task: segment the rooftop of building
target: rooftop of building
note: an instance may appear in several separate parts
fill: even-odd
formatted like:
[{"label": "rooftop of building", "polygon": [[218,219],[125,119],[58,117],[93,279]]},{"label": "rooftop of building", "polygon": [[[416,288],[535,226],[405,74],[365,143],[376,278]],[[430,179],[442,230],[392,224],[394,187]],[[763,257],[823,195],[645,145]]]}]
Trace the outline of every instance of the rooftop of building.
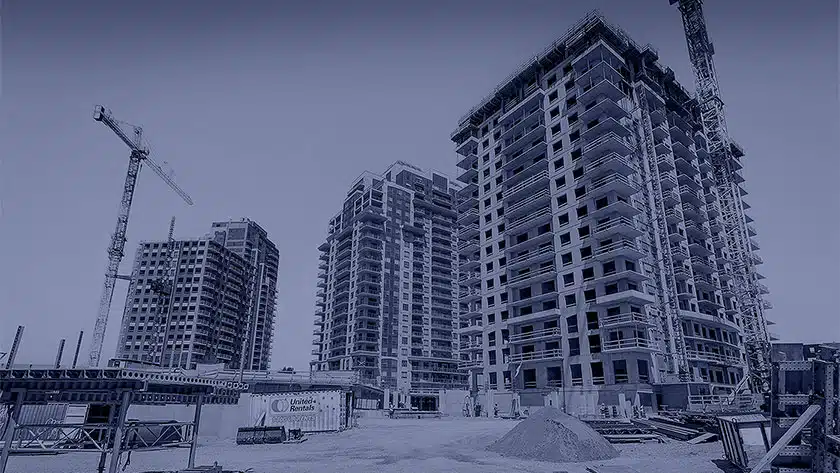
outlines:
[{"label": "rooftop of building", "polygon": [[579,21],[569,28],[566,33],[523,64],[507,77],[475,106],[459,119],[457,129],[450,135],[454,141],[473,126],[478,125],[500,108],[503,99],[513,93],[520,85],[529,81],[536,71],[553,69],[570,57],[585,49],[588,41],[595,34],[602,34],[612,46],[618,47],[619,53],[630,52],[637,56],[647,55],[651,60],[648,65],[653,67],[668,85],[679,94],[684,101],[692,100],[692,94],[677,82],[671,69],[657,64],[658,52],[650,45],[640,46],[631,39],[629,35],[620,28],[612,24],[597,10],[592,10]]}]

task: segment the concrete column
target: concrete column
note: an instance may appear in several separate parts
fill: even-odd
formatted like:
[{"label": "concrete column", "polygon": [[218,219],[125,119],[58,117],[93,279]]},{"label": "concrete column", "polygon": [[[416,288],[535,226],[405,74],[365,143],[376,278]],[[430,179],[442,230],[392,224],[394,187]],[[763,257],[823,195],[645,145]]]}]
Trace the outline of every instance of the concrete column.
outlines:
[{"label": "concrete column", "polygon": [[383,400],[383,409],[387,410],[389,409],[391,405],[390,398],[391,392],[389,388],[384,389]]},{"label": "concrete column", "polygon": [[197,448],[197,440],[199,433],[201,411],[205,394],[199,394],[195,407],[193,429],[193,437],[191,442],[188,463],[188,468],[194,468],[195,459],[195,455]]},{"label": "concrete column", "polygon": [[130,406],[132,393],[131,391],[125,391],[122,395],[121,402],[118,407],[118,412],[116,416],[115,429],[111,454],[109,470],[109,473],[117,473],[119,468],[119,462],[122,445],[122,439],[124,431],[124,426],[127,412]]},{"label": "concrete column", "polygon": [[15,403],[8,413],[6,424],[5,424],[2,437],[3,441],[3,447],[1,452],[0,450],[0,473],[5,473],[7,463],[11,448],[13,436],[22,406],[25,395],[25,391],[17,392],[17,397]]}]

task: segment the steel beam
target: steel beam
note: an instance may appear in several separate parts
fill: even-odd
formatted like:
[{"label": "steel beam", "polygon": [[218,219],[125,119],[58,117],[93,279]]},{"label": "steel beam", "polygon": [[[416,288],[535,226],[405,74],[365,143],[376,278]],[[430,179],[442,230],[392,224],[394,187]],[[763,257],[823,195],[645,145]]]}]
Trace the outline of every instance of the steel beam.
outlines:
[{"label": "steel beam", "polygon": [[23,404],[23,400],[24,396],[22,392],[18,392],[15,403],[9,410],[3,432],[3,444],[2,451],[0,451],[0,473],[5,473],[9,455],[11,451],[11,446],[20,412]]},{"label": "steel beam", "polygon": [[195,407],[193,427],[194,430],[190,447],[190,450],[188,462],[188,468],[194,468],[196,449],[197,451],[197,441],[199,433],[201,411],[203,403],[204,395],[199,393]]},{"label": "steel beam", "polygon": [[816,415],[822,409],[817,405],[811,405],[806,410],[782,436],[765,455],[753,468],[749,473],[761,473],[776,458],[795,436],[799,434]]}]

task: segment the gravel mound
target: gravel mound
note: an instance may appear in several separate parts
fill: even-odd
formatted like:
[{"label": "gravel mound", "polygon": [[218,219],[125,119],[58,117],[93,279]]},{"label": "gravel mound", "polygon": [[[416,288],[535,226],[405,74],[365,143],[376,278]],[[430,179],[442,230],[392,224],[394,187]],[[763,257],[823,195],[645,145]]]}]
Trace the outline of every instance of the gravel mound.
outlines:
[{"label": "gravel mound", "polygon": [[487,450],[506,456],[542,461],[557,462],[576,462],[613,459],[620,454],[607,440],[583,422],[555,408],[542,408],[520,423],[503,437],[486,448]]}]

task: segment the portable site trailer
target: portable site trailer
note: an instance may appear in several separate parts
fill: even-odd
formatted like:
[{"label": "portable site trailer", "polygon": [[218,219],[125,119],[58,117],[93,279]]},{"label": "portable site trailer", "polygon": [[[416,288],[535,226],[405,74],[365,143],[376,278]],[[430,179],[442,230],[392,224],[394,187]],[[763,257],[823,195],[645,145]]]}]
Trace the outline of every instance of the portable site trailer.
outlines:
[{"label": "portable site trailer", "polygon": [[305,391],[303,392],[280,393],[261,395],[253,395],[251,399],[250,418],[249,427],[278,427],[283,426],[286,430],[299,429],[303,432],[326,432],[343,430],[352,426],[353,406],[353,396],[351,392],[337,391]]}]

